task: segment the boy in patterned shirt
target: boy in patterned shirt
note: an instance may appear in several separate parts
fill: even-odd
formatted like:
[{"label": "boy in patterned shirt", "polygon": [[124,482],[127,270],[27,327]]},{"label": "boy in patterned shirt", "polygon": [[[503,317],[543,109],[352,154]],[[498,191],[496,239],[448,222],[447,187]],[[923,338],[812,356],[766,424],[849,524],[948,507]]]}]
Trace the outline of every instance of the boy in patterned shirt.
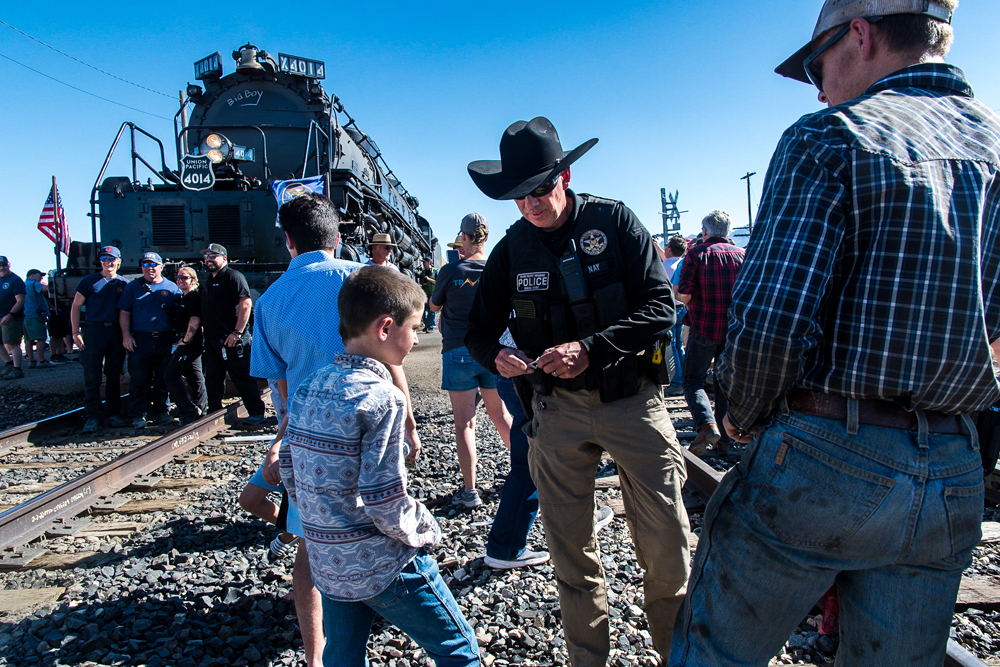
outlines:
[{"label": "boy in patterned shirt", "polygon": [[355,271],[342,286],[338,302],[345,353],[301,382],[289,401],[287,445],[280,450],[279,464],[285,488],[299,509],[314,583],[323,596],[323,615],[327,641],[323,656],[325,666],[366,666],[366,646],[376,612],[408,634],[441,667],[464,667],[480,664],[476,637],[439,573],[436,561],[422,551],[440,541],[440,526],[425,507],[406,493],[404,425],[407,413],[406,397],[393,384],[386,365],[400,365],[416,341],[423,311],[424,294],[414,282],[393,268],[368,266]]}]

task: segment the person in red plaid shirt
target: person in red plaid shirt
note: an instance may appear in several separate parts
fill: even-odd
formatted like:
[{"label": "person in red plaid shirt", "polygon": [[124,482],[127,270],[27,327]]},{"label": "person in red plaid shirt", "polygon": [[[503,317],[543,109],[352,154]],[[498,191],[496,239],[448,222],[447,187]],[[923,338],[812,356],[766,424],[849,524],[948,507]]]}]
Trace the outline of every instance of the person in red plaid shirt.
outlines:
[{"label": "person in red plaid shirt", "polygon": [[732,300],[732,289],[744,258],[744,250],[734,245],[728,238],[732,225],[731,217],[722,210],[714,210],[702,220],[703,242],[690,250],[682,265],[678,288],[678,298],[688,307],[684,323],[691,328],[686,348],[683,378],[685,397],[694,420],[697,435],[688,450],[699,456],[705,453],[710,444],[720,454],[727,453],[731,442],[728,435],[723,440],[719,425],[728,409],[726,397],[717,389],[715,415],[704,386],[711,363],[719,358],[725,347],[728,324],[727,314]]}]

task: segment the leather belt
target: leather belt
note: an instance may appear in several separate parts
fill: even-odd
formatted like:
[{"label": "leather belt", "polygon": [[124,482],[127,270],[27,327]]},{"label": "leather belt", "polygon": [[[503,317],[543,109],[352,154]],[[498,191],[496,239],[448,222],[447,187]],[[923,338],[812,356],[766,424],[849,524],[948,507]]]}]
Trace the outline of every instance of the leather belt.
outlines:
[{"label": "leather belt", "polygon": [[[858,399],[858,423],[912,431],[918,431],[918,420],[915,412],[907,411],[895,402],[879,399]],[[825,394],[801,388],[795,388],[788,394],[787,401],[789,411],[825,418],[847,421],[848,399],[842,396]],[[962,434],[966,432],[960,417],[935,411],[922,411],[927,420],[929,433]]]},{"label": "leather belt", "polygon": [[154,337],[167,336],[173,332],[152,332],[136,331],[132,333],[135,337],[137,335]]},{"label": "leather belt", "polygon": [[585,390],[595,390],[600,387],[598,379],[591,374],[585,372],[573,378],[563,378],[551,377],[552,386],[574,391]]},{"label": "leather belt", "polygon": [[90,326],[101,326],[108,327],[117,326],[118,322],[91,321],[85,321],[83,325]]}]

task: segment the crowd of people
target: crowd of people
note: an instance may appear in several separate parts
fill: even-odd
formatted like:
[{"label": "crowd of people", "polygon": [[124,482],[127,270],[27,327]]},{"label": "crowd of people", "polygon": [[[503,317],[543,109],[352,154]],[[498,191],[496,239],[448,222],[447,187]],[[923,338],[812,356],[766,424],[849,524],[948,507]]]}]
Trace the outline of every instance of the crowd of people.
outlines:
[{"label": "crowd of people", "polygon": [[[451,399],[461,483],[451,502],[459,508],[479,507],[475,418],[479,399],[509,451],[510,465],[484,559],[494,569],[553,564],[569,661],[576,667],[606,665],[611,648],[606,586],[596,533],[612,516],[594,502],[595,477],[605,452],[617,463],[626,520],[643,574],[644,609],[653,648],[670,665],[766,665],[823,593],[833,590],[840,602],[840,665],[941,665],[961,576],[979,539],[984,487],[975,415],[1000,400],[993,364],[1000,334],[1000,117],[974,100],[961,71],[945,63],[956,0],[826,0],[810,41],[776,71],[815,86],[828,109],[801,118],[782,137],[767,176],[753,236],[745,251],[730,240],[731,220],[723,210],[706,214],[696,244],[674,236],[661,249],[625,203],[570,190],[571,166],[598,143],[595,138],[565,152],[554,125],[543,116],[510,124],[499,141],[499,159],[470,162],[467,172],[485,197],[514,202],[520,216],[486,256],[489,223],[475,212],[461,220],[455,259],[436,271],[427,262],[413,281],[392,265],[392,236],[374,235],[368,266],[338,259],[340,212],[327,198],[306,193],[278,209],[291,264],[253,306],[243,275],[228,266],[226,249],[214,243],[202,252],[209,277],[200,287],[191,268],[165,280],[159,254],[144,255],[142,277],[129,283],[116,274],[121,256],[113,245],[101,248],[101,271],[81,282],[72,307],[71,333],[84,354],[87,432],[101,427],[100,377],[106,375],[105,425],[122,426],[116,388],[125,357],[133,380],[132,426],[165,422],[172,399],[183,422],[220,407],[226,373],[238,388],[254,425],[265,419],[256,377],[270,381],[280,429],[239,499],[243,508],[281,528],[270,548],[275,557],[294,556],[294,598],[308,664],[362,666],[375,613],[406,631],[439,666],[480,664],[475,634],[425,549],[441,540],[440,524],[407,490],[405,461],[419,457],[421,445],[402,363],[422,331],[432,330],[441,311],[442,387]],[[696,427],[691,453],[725,455],[736,442],[746,448],[707,506],[692,565],[689,520],[680,491],[687,475],[683,450],[663,401],[670,391],[685,394]],[[7,355],[35,288],[17,284],[0,256],[0,309]],[[541,512],[548,551],[529,550],[526,535]]]}]

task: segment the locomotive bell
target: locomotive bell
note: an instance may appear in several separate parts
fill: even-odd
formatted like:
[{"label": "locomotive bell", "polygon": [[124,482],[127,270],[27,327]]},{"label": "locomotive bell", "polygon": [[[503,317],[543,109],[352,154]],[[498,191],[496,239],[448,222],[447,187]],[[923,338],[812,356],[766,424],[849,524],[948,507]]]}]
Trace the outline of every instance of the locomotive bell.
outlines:
[{"label": "locomotive bell", "polygon": [[238,52],[234,52],[233,56],[238,62],[236,69],[237,71],[256,70],[262,70],[264,69],[258,61],[258,56],[259,50],[249,43],[241,48]]}]

